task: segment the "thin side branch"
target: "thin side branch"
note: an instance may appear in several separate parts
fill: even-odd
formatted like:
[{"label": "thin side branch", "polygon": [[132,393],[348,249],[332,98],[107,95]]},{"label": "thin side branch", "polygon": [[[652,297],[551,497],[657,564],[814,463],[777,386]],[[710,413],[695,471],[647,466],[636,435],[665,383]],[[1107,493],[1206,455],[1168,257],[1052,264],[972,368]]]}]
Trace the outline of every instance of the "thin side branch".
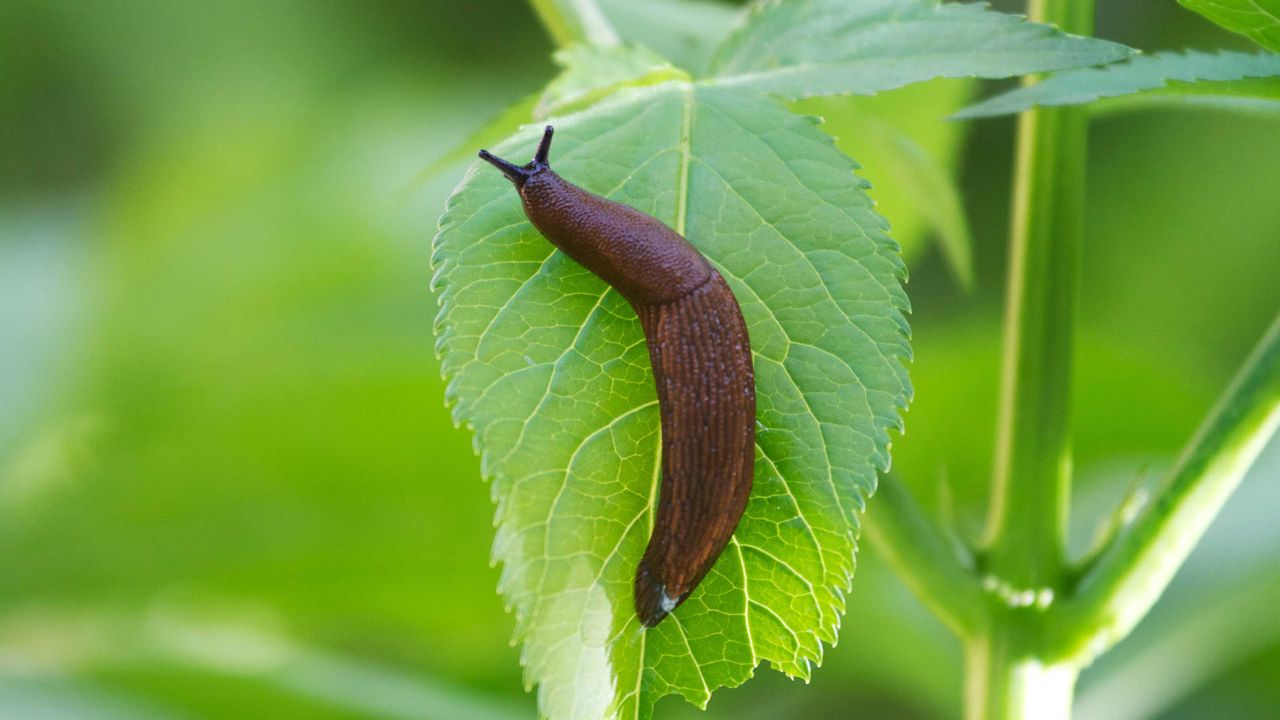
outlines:
[{"label": "thin side branch", "polygon": [[924,513],[907,490],[896,477],[888,476],[882,479],[873,501],[875,509],[864,516],[867,534],[902,579],[922,601],[960,637],[970,637],[984,620],[982,590],[970,562],[967,568],[957,548]]},{"label": "thin side branch", "polygon": [[1280,315],[1275,321],[1183,453],[1177,465],[1141,516],[1104,551],[1080,582],[1075,593],[1061,607],[1063,636],[1057,642],[1064,654],[1087,662],[1126,635],[1154,604],[1259,455],[1280,428]]}]

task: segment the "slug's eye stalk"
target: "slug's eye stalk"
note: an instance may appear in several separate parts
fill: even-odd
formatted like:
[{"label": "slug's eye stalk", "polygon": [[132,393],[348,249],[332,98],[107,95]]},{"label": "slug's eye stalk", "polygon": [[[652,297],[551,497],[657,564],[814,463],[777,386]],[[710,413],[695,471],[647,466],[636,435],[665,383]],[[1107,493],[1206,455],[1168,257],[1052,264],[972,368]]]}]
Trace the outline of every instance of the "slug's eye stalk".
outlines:
[{"label": "slug's eye stalk", "polygon": [[544,167],[549,167],[548,159],[549,151],[553,136],[554,130],[553,126],[547,125],[544,130],[544,133],[534,157],[533,164]]},{"label": "slug's eye stalk", "polygon": [[518,166],[508,161],[493,155],[486,150],[480,150],[477,156],[499,169],[518,188],[522,188],[525,183],[534,171],[532,167],[533,163],[525,166]]},{"label": "slug's eye stalk", "polygon": [[538,172],[549,168],[548,157],[554,130],[553,126],[547,125],[533,160],[525,165],[520,166],[493,155],[486,150],[479,150],[479,157],[499,169],[518,189],[523,187],[526,181]]}]

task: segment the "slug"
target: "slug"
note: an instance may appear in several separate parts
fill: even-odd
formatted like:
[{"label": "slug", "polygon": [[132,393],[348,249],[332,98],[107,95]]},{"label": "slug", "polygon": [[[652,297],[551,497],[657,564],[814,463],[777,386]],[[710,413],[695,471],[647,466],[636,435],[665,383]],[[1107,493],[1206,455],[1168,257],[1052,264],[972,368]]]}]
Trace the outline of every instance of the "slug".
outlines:
[{"label": "slug", "polygon": [[687,240],[652,216],[588,192],[568,182],[552,171],[547,160],[554,129],[548,125],[532,161],[520,167],[481,149],[479,157],[501,170],[517,189],[527,218],[551,243],[613,287],[630,303],[643,327],[659,400],[661,428],[661,491],[651,536],[635,575],[634,600],[637,616],[644,627],[653,627],[681,604],[701,581],[728,543],[746,507],[753,479],[755,427],[755,382],[748,332],[739,305],[724,279]]}]

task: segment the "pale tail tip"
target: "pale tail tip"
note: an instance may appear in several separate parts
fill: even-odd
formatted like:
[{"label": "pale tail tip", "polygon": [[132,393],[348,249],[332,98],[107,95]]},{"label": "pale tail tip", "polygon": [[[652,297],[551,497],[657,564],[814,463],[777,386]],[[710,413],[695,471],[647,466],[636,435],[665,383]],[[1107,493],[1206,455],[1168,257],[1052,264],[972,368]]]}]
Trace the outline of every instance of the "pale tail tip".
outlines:
[{"label": "pale tail tip", "polygon": [[635,605],[638,618],[643,626],[647,628],[656,626],[680,604],[682,598],[672,596],[667,593],[665,585],[652,576],[643,562],[637,570],[635,589]]}]

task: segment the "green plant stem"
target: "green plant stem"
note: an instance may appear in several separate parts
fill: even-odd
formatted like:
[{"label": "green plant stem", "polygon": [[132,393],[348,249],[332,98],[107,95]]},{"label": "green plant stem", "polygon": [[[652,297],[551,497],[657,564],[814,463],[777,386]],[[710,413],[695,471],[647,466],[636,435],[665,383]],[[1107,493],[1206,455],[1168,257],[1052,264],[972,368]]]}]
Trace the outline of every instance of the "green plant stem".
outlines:
[{"label": "green plant stem", "polygon": [[866,531],[878,549],[918,597],[960,637],[969,637],[977,631],[984,618],[984,597],[976,577],[958,554],[959,548],[947,539],[922,511],[898,478],[891,475],[883,478],[875,495],[876,513],[865,515]]},{"label": "green plant stem", "polygon": [[1038,636],[1038,628],[1027,626],[1038,624],[1039,617],[1023,612],[1011,612],[992,623],[990,633],[971,639],[966,646],[965,716],[973,720],[1070,720],[1074,685],[1078,672],[1077,667],[1069,663],[1047,664],[1041,660],[1032,639]]},{"label": "green plant stem", "polygon": [[[1084,171],[1088,118],[1080,108],[1034,109],[1019,118],[1005,329],[1005,344],[992,499],[987,538],[988,570],[1007,583],[1020,588],[1055,587],[1062,575],[1071,474],[1069,425],[1073,338],[1079,256],[1082,239]],[[1089,35],[1092,28],[1092,2],[1077,0],[1033,0],[1028,14],[1033,21],[1055,23],[1068,32]]]},{"label": "green plant stem", "polygon": [[[968,639],[966,661],[966,717],[973,720],[1069,719],[1077,666],[1046,661],[1045,637],[1054,619],[1052,603],[1066,573],[1065,551],[1071,479],[1070,404],[1079,256],[1082,243],[1087,117],[1080,107],[1030,110],[1019,117],[1012,218],[1000,410],[982,583],[991,593],[985,634]],[[1032,21],[1056,24],[1065,31],[1083,35],[1092,34],[1093,0],[1031,0],[1027,13]]]},{"label": "green plant stem", "polygon": [[1073,597],[1061,606],[1062,654],[1086,662],[1127,634],[1150,609],[1268,442],[1280,431],[1280,319],[1279,315],[1182,455],[1176,467],[1141,516],[1105,550],[1081,580]]},{"label": "green plant stem", "polygon": [[594,0],[530,0],[532,6],[555,43],[561,48],[580,43],[607,46],[617,45],[621,41],[604,14]]}]

